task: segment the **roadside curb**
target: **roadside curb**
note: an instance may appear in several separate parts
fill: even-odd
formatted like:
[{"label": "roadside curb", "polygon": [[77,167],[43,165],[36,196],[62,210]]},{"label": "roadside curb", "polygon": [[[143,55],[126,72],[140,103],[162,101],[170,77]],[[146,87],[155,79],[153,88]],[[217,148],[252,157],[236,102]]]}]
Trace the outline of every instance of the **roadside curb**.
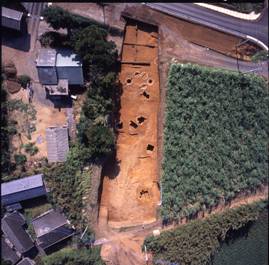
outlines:
[{"label": "roadside curb", "polygon": [[[234,30],[224,28],[221,26],[216,25],[202,20],[203,19],[197,18],[195,18],[185,14],[177,14],[176,12],[169,10],[171,11],[166,11],[166,13],[176,17],[181,18],[194,23],[198,23],[199,24],[207,27],[212,28],[219,31],[230,34],[241,38],[250,40],[257,44],[260,47],[268,51],[268,46],[259,40],[253,37],[239,32]],[[164,11],[157,7],[153,6],[149,3],[147,4],[145,4],[149,7],[160,12],[164,12]]]},{"label": "roadside curb", "polygon": [[256,20],[260,17],[261,13],[257,14],[256,14],[253,12],[252,12],[248,14],[243,13],[231,10],[221,7],[209,4],[203,3],[194,3],[195,5],[199,5],[199,6],[207,8],[215,11],[218,12],[234,17],[241,19],[252,21]]}]

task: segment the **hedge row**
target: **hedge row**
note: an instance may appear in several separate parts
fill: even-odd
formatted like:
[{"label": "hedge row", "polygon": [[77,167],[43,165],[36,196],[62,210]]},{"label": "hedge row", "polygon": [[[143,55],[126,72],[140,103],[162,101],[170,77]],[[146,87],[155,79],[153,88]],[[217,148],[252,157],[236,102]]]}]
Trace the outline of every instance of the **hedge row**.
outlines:
[{"label": "hedge row", "polygon": [[144,243],[149,251],[153,252],[155,264],[171,264],[171,263],[179,265],[200,265],[207,264],[219,246],[221,241],[225,239],[227,233],[247,226],[258,218],[260,214],[268,205],[268,201],[262,201],[253,204],[242,206],[238,208],[229,209],[220,214],[214,214],[203,220],[194,220],[183,226],[171,231],[162,232],[160,236],[156,237],[151,236],[145,239]]}]

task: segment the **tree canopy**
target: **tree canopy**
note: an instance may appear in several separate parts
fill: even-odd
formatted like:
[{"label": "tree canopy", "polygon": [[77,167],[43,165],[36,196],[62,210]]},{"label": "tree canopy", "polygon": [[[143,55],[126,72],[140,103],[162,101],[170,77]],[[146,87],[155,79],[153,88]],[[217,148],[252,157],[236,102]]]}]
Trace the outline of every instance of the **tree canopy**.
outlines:
[{"label": "tree canopy", "polygon": [[228,209],[220,214],[213,214],[203,220],[194,220],[173,230],[162,232],[160,236],[155,237],[151,236],[146,238],[144,244],[147,248],[147,250],[153,253],[155,262],[156,260],[163,261],[164,264],[170,264],[191,265],[202,265],[209,264],[210,259],[214,254],[228,233],[234,231],[244,228],[248,228],[251,223],[258,219],[259,215],[268,207],[268,201],[263,201],[255,203],[249,205],[245,205],[238,208]]}]

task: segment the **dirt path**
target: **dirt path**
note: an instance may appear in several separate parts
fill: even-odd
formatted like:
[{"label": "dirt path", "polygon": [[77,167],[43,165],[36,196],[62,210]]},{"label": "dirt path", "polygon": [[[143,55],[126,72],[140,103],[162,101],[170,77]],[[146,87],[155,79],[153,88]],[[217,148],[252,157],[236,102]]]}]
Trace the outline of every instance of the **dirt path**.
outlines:
[{"label": "dirt path", "polygon": [[158,64],[158,36],[156,28],[129,20],[126,26],[126,31],[122,54],[122,63],[120,77],[120,81],[122,86],[121,105],[118,129],[116,166],[115,164],[112,169],[110,165],[104,168],[104,174],[103,189],[100,208],[99,223],[104,225],[107,221],[109,226],[115,228],[138,225],[145,223],[153,223],[156,219],[156,207],[159,201],[159,194],[157,174],[157,117],[159,106],[159,87]]}]

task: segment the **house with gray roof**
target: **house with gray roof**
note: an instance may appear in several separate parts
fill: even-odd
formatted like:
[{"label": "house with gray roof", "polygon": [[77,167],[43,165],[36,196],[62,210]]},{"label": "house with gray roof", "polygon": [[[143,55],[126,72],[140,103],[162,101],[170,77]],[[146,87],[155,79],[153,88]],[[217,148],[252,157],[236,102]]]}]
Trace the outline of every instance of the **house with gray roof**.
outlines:
[{"label": "house with gray roof", "polygon": [[57,86],[60,80],[67,80],[64,82],[68,82],[68,85],[83,85],[84,83],[82,65],[80,58],[69,49],[56,49],[58,50],[47,48],[41,48],[39,52],[36,64],[37,69],[40,83],[47,86]]},{"label": "house with gray roof", "polygon": [[33,218],[32,224],[37,237],[36,241],[38,246],[45,251],[51,250],[52,247],[61,242],[71,237],[74,233],[74,229],[70,227],[70,222],[60,213],[52,209],[48,211],[34,219]]},{"label": "house with gray roof", "polygon": [[17,263],[20,259],[20,253],[19,253],[15,250],[12,248],[12,244],[8,241],[8,239],[3,236],[1,238],[1,251],[2,259],[9,262],[13,265]]},{"label": "house with gray roof", "polygon": [[23,13],[16,10],[4,7],[2,7],[1,10],[2,10],[1,19],[1,25],[7,28],[19,31],[21,30],[22,21],[23,17]]},{"label": "house with gray roof", "polygon": [[68,129],[65,125],[61,127],[50,127],[46,129],[46,137],[47,147],[48,161],[49,163],[54,162],[62,162],[66,161],[67,155],[69,150],[68,133]]},{"label": "house with gray roof", "polygon": [[5,236],[19,253],[23,255],[27,255],[34,247],[34,244],[32,240],[29,235],[24,228],[25,228],[26,224],[26,221],[23,215],[16,211],[12,213],[8,213],[2,218],[1,223],[1,227],[2,231]]},{"label": "house with gray roof", "polygon": [[43,180],[43,176],[42,174],[38,174],[38,175],[31,176],[11,181],[7,182],[1,184],[1,202],[4,206],[31,199],[42,196],[46,195],[47,193]]}]

